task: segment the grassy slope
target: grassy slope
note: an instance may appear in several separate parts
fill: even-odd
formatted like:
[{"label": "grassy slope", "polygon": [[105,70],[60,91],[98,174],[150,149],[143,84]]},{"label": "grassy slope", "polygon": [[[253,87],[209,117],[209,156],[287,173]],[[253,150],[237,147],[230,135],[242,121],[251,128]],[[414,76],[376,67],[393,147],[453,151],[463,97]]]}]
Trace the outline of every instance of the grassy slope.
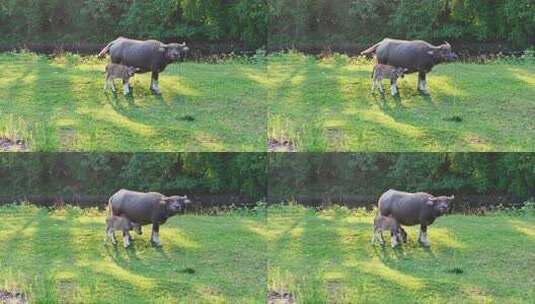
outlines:
[{"label": "grassy slope", "polygon": [[[270,137],[288,137],[297,143],[298,150],[305,151],[519,151],[531,151],[535,146],[535,65],[520,65],[498,64],[489,65],[461,64],[437,65],[427,79],[431,94],[429,98],[416,92],[416,74],[409,75],[399,81],[401,96],[399,101],[388,95],[383,101],[378,93],[370,95],[372,65],[368,62],[350,64],[345,60],[326,59],[321,61],[299,55],[291,55],[273,58],[268,68],[271,84],[269,96],[270,112],[268,123]],[[446,121],[457,116],[461,118],[462,122]],[[385,80],[386,89],[389,93],[390,86]]]},{"label": "grassy slope", "polygon": [[[137,75],[133,80],[134,90],[133,98],[125,98],[120,87],[117,97],[102,92],[104,80],[103,70],[106,60],[83,60],[70,56],[54,60],[41,56],[26,54],[16,56],[4,54],[0,56],[0,69],[3,76],[0,81],[0,132],[31,138],[33,150],[44,151],[265,151],[266,133],[266,90],[262,83],[265,72],[265,65],[231,63],[214,65],[190,63],[170,65],[160,77],[160,86],[163,93],[162,97],[153,96],[149,90],[150,74]],[[187,121],[188,116],[194,117],[194,121]]]},{"label": "grassy slope", "polygon": [[[143,236],[134,236],[133,248],[124,251],[121,239],[117,248],[110,243],[104,244],[104,214],[82,215],[76,211],[50,212],[32,207],[19,208],[0,208],[0,288],[22,289],[29,293],[32,301],[44,303],[66,302],[71,303],[193,303],[261,303],[266,297],[266,246],[262,235],[266,217],[244,216],[203,216],[187,215],[173,218],[161,228],[162,250],[149,246],[150,227],[146,225]],[[192,274],[185,272],[188,267],[196,271]]]},{"label": "grassy slope", "polygon": [[[535,266],[535,216],[510,217],[506,216],[491,216],[485,217],[454,215],[438,219],[429,230],[429,238],[432,243],[431,249],[426,250],[415,243],[417,229],[412,227],[408,230],[410,242],[399,251],[370,245],[372,216],[350,216],[332,211],[319,215],[301,208],[284,208],[279,211],[274,209],[269,212],[268,229],[270,234],[269,253],[269,288],[289,291],[306,303],[412,303],[528,303],[535,298],[533,270]],[[451,273],[456,268],[462,269],[462,274]]]}]

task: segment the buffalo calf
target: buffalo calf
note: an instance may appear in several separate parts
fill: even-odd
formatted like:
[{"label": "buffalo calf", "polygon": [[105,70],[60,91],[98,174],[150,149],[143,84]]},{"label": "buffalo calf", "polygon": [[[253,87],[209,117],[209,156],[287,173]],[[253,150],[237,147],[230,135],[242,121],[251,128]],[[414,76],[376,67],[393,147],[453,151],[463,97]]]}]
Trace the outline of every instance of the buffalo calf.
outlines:
[{"label": "buffalo calf", "polygon": [[376,64],[372,73],[372,89],[371,87],[372,94],[377,86],[382,96],[384,93],[384,87],[382,81],[385,78],[390,80],[392,87],[396,86],[397,79],[404,76],[404,73],[408,70],[405,68],[399,68],[387,65],[380,64]]},{"label": "buffalo calf", "polygon": [[122,232],[123,236],[124,246],[126,249],[130,244],[131,236],[130,238],[129,231],[134,230],[139,234],[141,234],[141,226],[138,224],[133,222],[127,218],[123,216],[118,216],[110,215],[106,220],[107,227],[106,229],[107,239],[111,238],[113,244],[117,244],[114,232],[118,230]]},{"label": "buffalo calf", "polygon": [[378,238],[382,247],[386,244],[383,235],[383,231],[389,231],[391,236],[391,241],[393,249],[398,246],[398,242],[406,240],[406,235],[402,234],[399,224],[395,218],[388,216],[384,216],[378,213],[374,220],[374,231],[372,241],[373,245]]}]

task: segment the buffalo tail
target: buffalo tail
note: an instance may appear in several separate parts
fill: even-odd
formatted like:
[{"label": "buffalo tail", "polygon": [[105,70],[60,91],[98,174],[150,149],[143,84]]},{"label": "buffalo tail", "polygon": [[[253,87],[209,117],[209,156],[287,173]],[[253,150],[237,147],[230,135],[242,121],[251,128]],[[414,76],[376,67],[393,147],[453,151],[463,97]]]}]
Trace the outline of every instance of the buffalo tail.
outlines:
[{"label": "buffalo tail", "polygon": [[106,53],[108,53],[110,48],[112,45],[116,40],[115,40],[111,42],[105,46],[97,56],[99,58],[100,58],[104,57]]},{"label": "buffalo tail", "polygon": [[375,52],[378,47],[381,43],[381,42],[378,43],[369,48],[365,50],[360,53],[362,55],[368,55]]},{"label": "buffalo tail", "polygon": [[113,213],[112,210],[112,197],[114,196],[110,197],[109,201],[108,202],[108,209],[109,217],[111,217]]}]

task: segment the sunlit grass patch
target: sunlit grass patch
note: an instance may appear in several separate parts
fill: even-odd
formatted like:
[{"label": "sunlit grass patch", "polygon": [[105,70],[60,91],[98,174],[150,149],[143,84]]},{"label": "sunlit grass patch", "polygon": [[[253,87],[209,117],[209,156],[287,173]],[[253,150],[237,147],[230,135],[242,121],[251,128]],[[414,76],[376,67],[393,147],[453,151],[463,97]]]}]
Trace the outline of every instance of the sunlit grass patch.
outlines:
[{"label": "sunlit grass patch", "polygon": [[5,120],[0,120],[0,130],[12,129],[17,133],[31,133],[30,150],[37,151],[266,151],[267,91],[265,73],[266,65],[257,63],[232,63],[210,64],[186,62],[171,65],[161,74],[160,83],[163,96],[153,96],[149,89],[150,74],[136,75],[133,79],[133,95],[127,98],[122,95],[122,84],[117,80],[118,95],[103,92],[105,60],[70,54],[52,57],[27,53],[18,54],[6,53],[0,55],[0,67],[9,77],[0,78],[0,114],[4,117],[13,117],[24,122],[25,126],[10,124]]},{"label": "sunlit grass patch", "polygon": [[[458,63],[438,65],[427,75],[431,96],[422,95],[416,90],[417,74],[410,74],[399,80],[400,98],[389,96],[390,84],[384,80],[387,93],[384,99],[378,93],[370,94],[372,62],[359,58],[349,58],[337,54],[321,59],[294,53],[269,57],[268,72],[271,82],[269,98],[269,112],[271,117],[283,117],[289,122],[288,126],[276,125],[267,127],[273,129],[285,127],[304,143],[297,147],[298,151],[501,151],[530,151],[535,145],[535,124],[531,118],[535,113],[534,89],[532,84],[535,80],[535,67],[529,62],[513,64],[491,64],[485,65]],[[276,133],[285,133],[281,130]]]},{"label": "sunlit grass patch", "polygon": [[240,216],[231,214],[218,216],[186,215],[173,217],[159,229],[163,248],[156,248],[149,245],[150,226],[145,226],[142,236],[135,234],[132,247],[126,250],[122,246],[122,240],[117,232],[118,246],[105,241],[105,213],[94,209],[80,209],[67,206],[55,210],[23,205],[0,207],[0,216],[4,219],[0,224],[0,242],[0,284],[12,290],[22,291],[25,297],[35,303],[125,303],[264,303],[266,295],[266,245],[264,237],[258,233],[264,230],[265,217],[252,214]]},{"label": "sunlit grass patch", "polygon": [[452,215],[439,218],[429,228],[430,249],[423,248],[416,242],[419,227],[407,227],[409,242],[396,250],[371,244],[374,211],[350,210],[344,207],[336,207],[319,211],[297,207],[286,207],[276,206],[268,209],[268,231],[272,234],[268,246],[268,281],[270,290],[290,293],[298,303],[449,303],[458,302],[471,303],[488,302],[529,303],[534,294],[532,289],[531,266],[535,264],[535,242],[531,234],[531,224],[535,220],[532,215],[516,216],[474,216]]}]

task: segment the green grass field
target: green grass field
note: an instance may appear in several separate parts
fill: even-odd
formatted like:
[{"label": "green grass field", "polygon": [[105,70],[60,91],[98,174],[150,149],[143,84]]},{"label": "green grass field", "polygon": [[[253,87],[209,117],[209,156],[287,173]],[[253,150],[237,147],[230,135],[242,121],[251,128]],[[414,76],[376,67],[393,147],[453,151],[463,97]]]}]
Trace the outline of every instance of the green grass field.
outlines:
[{"label": "green grass field", "polygon": [[284,56],[273,56],[268,69],[271,85],[269,91],[269,137],[293,142],[297,151],[520,151],[532,151],[535,145],[535,64],[509,64],[501,63],[483,65],[459,63],[438,65],[428,76],[429,96],[420,95],[416,89],[417,74],[410,74],[399,80],[400,98],[389,96],[390,84],[385,80],[386,98],[382,99],[379,93],[370,94],[372,64],[368,61],[351,59],[346,56],[337,55],[321,60],[299,54],[292,53]]},{"label": "green grass field", "polygon": [[23,291],[32,303],[262,303],[266,293],[266,246],[263,236],[266,218],[253,215],[241,216],[207,216],[185,215],[172,218],[159,229],[163,248],[154,248],[149,244],[150,226],[145,226],[143,236],[134,235],[133,246],[127,250],[123,248],[120,233],[116,233],[118,244],[116,248],[110,242],[104,243],[105,218],[103,213],[89,213],[73,209],[50,212],[45,208],[27,207],[0,207],[0,289]]},{"label": "green grass field", "polygon": [[535,145],[535,64],[510,64],[500,63],[483,65],[458,63],[437,66],[428,78],[431,96],[423,96],[416,91],[416,75],[409,75],[399,81],[401,96],[382,99],[378,93],[370,94],[372,62],[339,55],[320,60],[294,53],[270,56],[268,63],[239,60],[216,64],[194,63],[190,62],[171,65],[161,76],[162,97],[153,96],[148,89],[151,77],[147,74],[138,75],[133,79],[134,93],[132,98],[102,92],[105,60],[68,55],[53,59],[26,53],[14,55],[7,53],[0,56],[0,67],[6,76],[0,79],[0,138],[23,139],[32,151],[267,151],[267,141],[287,144],[271,150],[331,151],[531,151]]},{"label": "green grass field", "polygon": [[441,218],[429,228],[430,249],[424,249],[415,242],[417,227],[409,227],[409,243],[397,250],[371,245],[372,213],[352,211],[342,208],[333,208],[318,212],[303,207],[275,206],[269,208],[266,221],[265,212],[233,212],[218,216],[188,215],[174,217],[161,228],[162,249],[149,246],[150,227],[145,225],[143,236],[134,235],[133,247],[125,250],[120,239],[117,247],[104,242],[104,212],[69,208],[53,211],[26,205],[0,207],[0,290],[22,291],[32,303],[123,303],[127,298],[129,303],[266,303],[266,297],[288,293],[298,303],[529,303],[535,296],[533,270],[535,266],[535,214],[474,216],[452,215]]},{"label": "green grass field", "polygon": [[[417,227],[408,227],[409,243],[398,250],[370,245],[372,217],[366,214],[357,215],[353,213],[330,210],[318,214],[309,209],[293,208],[270,209],[268,221],[269,241],[269,289],[296,295],[299,303],[532,303],[535,296],[533,269],[535,269],[535,215],[511,216],[473,216],[453,215],[440,218],[429,228],[430,249],[425,249],[416,243]],[[391,238],[385,237],[388,243]]]},{"label": "green grass field", "polygon": [[14,55],[6,53],[0,55],[0,68],[3,76],[0,80],[0,136],[12,139],[20,138],[28,142],[31,151],[255,151],[264,151],[266,143],[266,92],[263,82],[265,75],[265,64],[229,62],[220,64],[182,63],[170,65],[160,77],[161,97],[153,95],[149,90],[150,74],[140,74],[133,77],[134,95],[129,98],[123,97],[121,80],[115,80],[120,92],[115,96],[110,92],[103,94],[105,60],[97,60],[93,57],[81,57],[74,55],[67,55],[53,59],[26,53]]}]

